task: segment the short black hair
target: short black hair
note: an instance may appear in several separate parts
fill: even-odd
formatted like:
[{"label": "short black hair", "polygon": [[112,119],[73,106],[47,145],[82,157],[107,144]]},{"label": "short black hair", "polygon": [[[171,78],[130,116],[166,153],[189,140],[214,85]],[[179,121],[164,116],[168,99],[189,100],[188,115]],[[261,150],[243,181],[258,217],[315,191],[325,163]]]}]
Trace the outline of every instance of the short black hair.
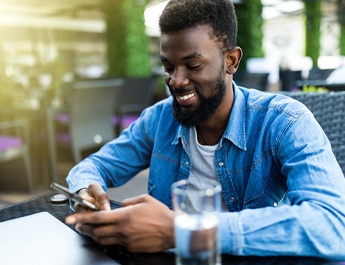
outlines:
[{"label": "short black hair", "polygon": [[210,25],[213,30],[214,37],[222,44],[221,48],[224,52],[236,46],[237,36],[237,19],[234,6],[231,0],[170,0],[167,4],[160,17],[159,22],[160,30],[162,34],[171,33],[190,28],[206,25]]}]

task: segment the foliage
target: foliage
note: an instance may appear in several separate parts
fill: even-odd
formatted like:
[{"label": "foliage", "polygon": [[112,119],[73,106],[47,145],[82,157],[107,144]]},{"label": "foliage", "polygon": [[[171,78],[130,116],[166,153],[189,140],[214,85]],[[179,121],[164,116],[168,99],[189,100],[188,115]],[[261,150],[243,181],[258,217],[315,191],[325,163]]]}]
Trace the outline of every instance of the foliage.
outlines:
[{"label": "foliage", "polygon": [[345,21],[341,26],[341,30],[340,37],[339,41],[340,53],[342,56],[345,56]]},{"label": "foliage", "polygon": [[151,72],[149,45],[149,39],[145,32],[144,15],[145,1],[127,0],[104,0],[103,4],[106,26],[106,31],[105,36],[107,47],[108,73],[109,78],[110,77],[150,76]]},{"label": "foliage", "polygon": [[321,9],[321,0],[304,0],[305,6],[305,20],[306,32],[305,36],[306,36],[305,42],[306,56],[311,57],[313,62],[313,65],[317,65],[317,61],[319,57],[320,53],[320,41]]},{"label": "foliage", "polygon": [[302,91],[305,92],[328,92],[330,91],[326,88],[324,87],[308,86],[306,85],[302,87]]},{"label": "foliage", "polygon": [[339,12],[338,15],[340,27],[340,35],[339,40],[340,54],[344,56],[345,56],[345,0],[338,0],[339,5],[338,12]]},{"label": "foliage", "polygon": [[256,58],[264,56],[262,47],[263,33],[262,28],[263,24],[262,11],[262,5],[261,0],[248,0],[243,3],[235,6],[238,20],[238,37],[237,41],[238,45],[242,48],[243,52],[243,56],[242,61],[240,65],[240,69],[246,69],[246,61],[250,58]]}]

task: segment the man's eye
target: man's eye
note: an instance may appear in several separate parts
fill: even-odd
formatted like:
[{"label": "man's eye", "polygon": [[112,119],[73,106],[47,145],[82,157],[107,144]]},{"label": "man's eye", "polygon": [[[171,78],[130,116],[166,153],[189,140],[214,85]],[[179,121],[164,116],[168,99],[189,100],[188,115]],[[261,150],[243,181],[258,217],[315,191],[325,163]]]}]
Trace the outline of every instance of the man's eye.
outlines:
[{"label": "man's eye", "polygon": [[190,65],[186,67],[189,69],[193,69],[191,70],[196,69],[197,69],[201,67],[201,65]]}]

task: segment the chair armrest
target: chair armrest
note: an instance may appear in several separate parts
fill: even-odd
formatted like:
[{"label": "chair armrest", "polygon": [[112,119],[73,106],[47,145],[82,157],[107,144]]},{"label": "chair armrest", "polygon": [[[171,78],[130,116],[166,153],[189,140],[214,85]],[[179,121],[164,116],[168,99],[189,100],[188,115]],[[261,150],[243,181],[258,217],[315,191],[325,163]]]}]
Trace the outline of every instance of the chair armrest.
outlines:
[{"label": "chair armrest", "polygon": [[20,127],[27,128],[28,126],[26,121],[24,120],[15,120],[11,121],[8,121],[0,122],[0,129],[6,129]]},{"label": "chair armrest", "polygon": [[[6,134],[9,130],[11,133],[11,134],[18,135],[22,138],[27,145],[29,145],[29,135],[28,122],[25,120],[13,120],[9,121],[6,121],[0,122],[0,130],[4,130]],[[13,132],[15,131],[16,133],[14,134]],[[3,134],[1,131],[0,134]]]}]

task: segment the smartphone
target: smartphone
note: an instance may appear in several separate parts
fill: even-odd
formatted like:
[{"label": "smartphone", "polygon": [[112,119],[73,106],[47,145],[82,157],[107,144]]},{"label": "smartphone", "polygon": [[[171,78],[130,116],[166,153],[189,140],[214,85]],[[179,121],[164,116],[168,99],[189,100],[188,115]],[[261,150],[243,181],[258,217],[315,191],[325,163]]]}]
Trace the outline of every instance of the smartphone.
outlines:
[{"label": "smartphone", "polygon": [[81,206],[91,210],[94,211],[98,211],[101,209],[89,201],[88,201],[79,196],[78,194],[71,191],[67,188],[57,183],[54,182],[53,181],[49,187],[69,197],[69,199],[80,204]]}]

